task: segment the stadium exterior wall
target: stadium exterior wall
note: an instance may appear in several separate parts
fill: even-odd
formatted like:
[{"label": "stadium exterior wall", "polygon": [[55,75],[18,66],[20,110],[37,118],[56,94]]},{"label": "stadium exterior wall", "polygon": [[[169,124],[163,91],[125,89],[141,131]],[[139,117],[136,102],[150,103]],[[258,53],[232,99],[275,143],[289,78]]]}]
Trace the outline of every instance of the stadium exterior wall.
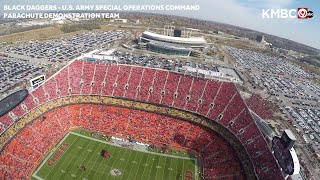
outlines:
[{"label": "stadium exterior wall", "polygon": [[187,38],[175,37],[167,36],[155,33],[148,31],[146,31],[142,33],[142,37],[144,37],[148,39],[165,42],[181,44],[194,45],[202,45],[207,43],[205,39],[201,37]]}]

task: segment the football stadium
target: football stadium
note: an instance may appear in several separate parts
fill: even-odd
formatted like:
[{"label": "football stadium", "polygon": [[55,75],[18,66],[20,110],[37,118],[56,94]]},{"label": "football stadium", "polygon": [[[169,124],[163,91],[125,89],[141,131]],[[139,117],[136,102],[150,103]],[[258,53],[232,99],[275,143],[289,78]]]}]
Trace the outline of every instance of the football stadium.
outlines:
[{"label": "football stadium", "polygon": [[73,60],[35,89],[29,92],[25,90],[19,91],[3,100],[7,105],[8,110],[3,109],[0,122],[4,125],[1,130],[1,160],[0,179],[138,179],[284,179],[285,174],[277,162],[264,136],[253,119],[249,110],[234,84],[230,82],[202,78],[165,70],[131,65],[109,64],[103,64],[81,60]]},{"label": "football stadium", "polygon": [[32,1],[20,0],[0,0],[0,180],[320,180],[320,47],[318,35],[320,27],[316,1],[274,1],[230,0],[223,3],[211,0],[191,1],[165,0],[155,1],[127,0],[109,1],[93,0],[89,1],[79,0],[70,2],[63,0]]},{"label": "football stadium", "polygon": [[160,34],[153,32],[149,30],[143,32],[139,39],[139,45],[138,43],[140,49],[147,49],[151,51],[163,54],[179,56],[193,56],[197,57],[201,54],[207,50],[208,46],[207,41],[203,37],[191,36],[193,29],[187,28],[182,30],[177,27],[173,26],[166,27],[165,25],[163,32],[165,34]]}]

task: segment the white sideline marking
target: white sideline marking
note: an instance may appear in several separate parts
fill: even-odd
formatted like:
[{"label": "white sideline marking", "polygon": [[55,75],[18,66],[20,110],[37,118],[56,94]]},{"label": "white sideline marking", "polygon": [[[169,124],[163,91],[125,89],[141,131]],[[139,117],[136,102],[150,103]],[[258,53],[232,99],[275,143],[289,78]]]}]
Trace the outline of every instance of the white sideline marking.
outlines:
[{"label": "white sideline marking", "polygon": [[[136,149],[132,149],[130,150],[136,151],[152,154],[156,155],[169,157],[181,159],[192,160],[196,161],[197,160],[196,158],[184,157],[174,155],[162,154],[157,153],[153,152],[140,150]],[[108,141],[105,141],[93,138],[80,134],[73,132],[69,132],[69,134],[77,135],[78,136],[89,139],[95,141],[100,142],[106,144],[108,144],[112,146],[115,146],[123,148],[123,147],[117,144],[106,142]]]},{"label": "white sideline marking", "polygon": [[55,145],[54,151],[53,149],[48,156],[44,159],[42,163],[37,169],[32,176],[33,177],[39,180],[44,180],[44,179],[36,175],[47,161],[54,153],[56,148],[60,146],[65,140],[69,135],[69,132],[59,143],[56,147]]},{"label": "white sideline marking", "polygon": [[[146,153],[153,154],[155,155],[168,157],[180,159],[191,160],[195,161],[195,176],[196,180],[198,177],[198,173],[197,169],[198,169],[197,159],[195,158],[183,157],[174,155],[162,154],[157,153],[153,152],[140,150],[136,149],[132,149],[130,150]],[[93,138],[80,134],[73,132],[69,132],[59,143],[56,147],[58,147],[64,142],[67,137],[71,134],[82,137],[88,139],[98,142],[106,144],[113,146],[117,146],[118,147],[123,148],[123,147],[117,144],[111,143],[98,139]],[[36,175],[40,170],[42,167],[52,155],[55,151],[52,150],[48,156],[44,159],[42,163],[37,169],[32,176],[38,180],[46,180]],[[155,159],[153,158],[152,160],[154,161]],[[148,166],[148,164],[144,165],[147,166]],[[135,163],[137,163],[136,161]]]}]

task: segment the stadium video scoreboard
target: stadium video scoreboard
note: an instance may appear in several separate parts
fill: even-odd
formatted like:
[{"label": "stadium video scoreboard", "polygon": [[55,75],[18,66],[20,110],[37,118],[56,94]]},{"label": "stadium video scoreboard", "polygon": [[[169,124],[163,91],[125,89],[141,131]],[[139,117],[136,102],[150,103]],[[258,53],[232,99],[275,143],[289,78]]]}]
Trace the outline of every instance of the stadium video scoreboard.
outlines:
[{"label": "stadium video scoreboard", "polygon": [[40,85],[45,81],[45,75],[41,75],[37,77],[30,80],[31,87],[34,89],[38,87]]},{"label": "stadium video scoreboard", "polygon": [[299,163],[297,156],[293,148],[294,142],[295,144],[296,139],[292,132],[290,130],[286,129],[283,133],[281,137],[279,137],[275,136],[272,141],[272,149],[275,156],[279,164],[282,169],[287,175],[291,175],[299,173],[300,166]]},{"label": "stadium video scoreboard", "polygon": [[27,89],[23,89],[11,94],[0,101],[0,117],[5,114],[12,110],[13,109],[23,101],[28,95],[28,91]]}]

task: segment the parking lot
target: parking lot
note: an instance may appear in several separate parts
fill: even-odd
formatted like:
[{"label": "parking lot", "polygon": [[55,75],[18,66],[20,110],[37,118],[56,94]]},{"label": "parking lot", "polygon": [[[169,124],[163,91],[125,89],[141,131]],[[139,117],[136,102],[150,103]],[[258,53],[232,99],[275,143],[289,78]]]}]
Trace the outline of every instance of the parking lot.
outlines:
[{"label": "parking lot", "polygon": [[0,98],[6,90],[7,90],[11,87],[20,83],[24,81],[30,80],[30,78],[34,75],[43,73],[44,69],[43,67],[28,63],[22,59],[15,58],[6,56],[1,54],[0,59]]},{"label": "parking lot", "polygon": [[251,75],[251,76],[255,84],[262,88],[267,89],[268,93],[271,95],[275,96],[279,96],[279,94],[281,94],[287,98],[289,98],[299,100],[306,100],[311,101],[318,102],[319,100],[318,96],[316,95],[317,93],[308,92],[308,87],[303,84],[305,82],[303,82],[285,77],[272,76],[263,74],[262,75],[252,74]]},{"label": "parking lot", "polygon": [[259,91],[273,97],[280,102],[282,113],[286,115],[293,126],[292,127],[304,140],[304,142],[300,142],[312,147],[314,152],[320,153],[320,86],[311,81],[312,75],[297,65],[294,64],[285,59],[278,58],[255,52],[229,47],[226,48],[235,61],[247,70],[251,80],[251,85],[255,91]]},{"label": "parking lot", "polygon": [[83,53],[89,52],[98,47],[104,47],[117,40],[130,38],[131,36],[130,32],[126,31],[109,31],[105,32],[101,31],[97,31],[93,32],[88,32],[68,37],[63,37],[59,39],[42,42],[37,41],[24,43],[18,46],[6,48],[4,51],[5,53],[9,53],[21,55],[33,58],[45,60],[53,62],[62,61],[67,61],[71,59],[75,58],[79,56]]},{"label": "parking lot", "polygon": [[313,76],[309,73],[300,68],[299,66],[292,63],[284,59],[269,56],[264,54],[251,51],[247,50],[239,49],[231,47],[226,47],[229,53],[233,56],[236,61],[250,71],[255,70],[265,73],[269,73],[275,75],[284,75],[292,77],[301,78],[309,78]]},{"label": "parking lot", "polygon": [[[12,45],[1,50],[0,73],[0,99],[4,97],[7,94],[11,93],[11,89],[15,86],[20,86],[22,82],[27,82],[35,76],[39,74],[55,73],[53,71],[58,69],[70,60],[78,57],[82,54],[94,50],[92,49],[101,48],[107,46],[118,40],[124,39],[129,40],[133,38],[133,35],[128,31],[94,31],[92,32],[87,32],[67,37],[64,37],[57,39],[45,41],[33,41]],[[23,86],[29,87],[28,83]]]},{"label": "parking lot", "polygon": [[305,143],[311,144],[314,149],[314,151],[318,151],[320,147],[320,110],[318,109],[303,108],[297,107],[287,106],[284,108],[290,115],[294,119],[293,126],[300,135],[302,135],[303,139],[304,139]]}]

